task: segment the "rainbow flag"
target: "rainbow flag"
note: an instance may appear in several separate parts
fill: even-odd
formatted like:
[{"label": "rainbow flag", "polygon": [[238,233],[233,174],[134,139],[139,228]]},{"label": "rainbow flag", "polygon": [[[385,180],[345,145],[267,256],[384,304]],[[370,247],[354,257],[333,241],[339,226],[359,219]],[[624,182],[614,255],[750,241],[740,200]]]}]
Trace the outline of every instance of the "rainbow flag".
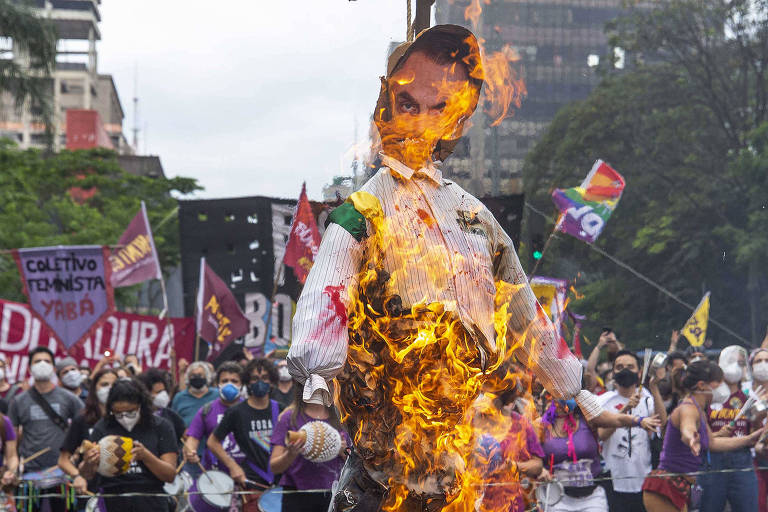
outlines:
[{"label": "rainbow flag", "polygon": [[561,215],[558,224],[558,229],[588,243],[592,243],[596,241],[607,221],[619,202],[625,186],[624,178],[606,163],[601,160],[597,160],[589,173],[580,186],[566,189],[556,189],[552,194],[552,198]]}]

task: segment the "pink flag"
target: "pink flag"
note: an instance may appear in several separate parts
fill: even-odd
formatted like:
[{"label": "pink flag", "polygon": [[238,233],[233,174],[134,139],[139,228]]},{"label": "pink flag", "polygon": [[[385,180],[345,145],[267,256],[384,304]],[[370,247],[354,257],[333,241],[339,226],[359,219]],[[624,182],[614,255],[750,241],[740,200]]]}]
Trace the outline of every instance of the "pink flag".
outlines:
[{"label": "pink flag", "polygon": [[205,262],[205,258],[201,258],[200,271],[200,277],[196,308],[196,319],[197,331],[200,337],[211,344],[207,360],[213,360],[231,342],[237,338],[246,334],[250,327],[250,323],[243,313],[233,294],[226,285]]},{"label": "pink flag", "polygon": [[300,283],[304,284],[317,254],[320,242],[320,234],[306,194],[306,186],[304,182],[301,192],[293,222],[289,239],[285,251],[284,264],[292,268]]},{"label": "pink flag", "polygon": [[142,200],[141,208],[122,235],[118,243],[121,247],[112,253],[110,260],[112,269],[111,282],[113,287],[119,287],[128,286],[152,279],[162,279],[160,264],[147,216],[144,202]]}]

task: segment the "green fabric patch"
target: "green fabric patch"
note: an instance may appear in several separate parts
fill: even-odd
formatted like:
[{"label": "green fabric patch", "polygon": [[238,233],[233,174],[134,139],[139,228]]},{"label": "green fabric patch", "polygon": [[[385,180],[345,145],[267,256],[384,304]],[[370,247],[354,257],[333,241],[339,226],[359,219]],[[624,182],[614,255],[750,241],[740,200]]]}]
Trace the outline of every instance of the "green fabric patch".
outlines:
[{"label": "green fabric patch", "polygon": [[355,209],[351,203],[346,202],[341,205],[332,211],[328,218],[328,224],[333,223],[337,224],[348,232],[360,243],[367,235],[367,228],[365,219],[363,215]]}]

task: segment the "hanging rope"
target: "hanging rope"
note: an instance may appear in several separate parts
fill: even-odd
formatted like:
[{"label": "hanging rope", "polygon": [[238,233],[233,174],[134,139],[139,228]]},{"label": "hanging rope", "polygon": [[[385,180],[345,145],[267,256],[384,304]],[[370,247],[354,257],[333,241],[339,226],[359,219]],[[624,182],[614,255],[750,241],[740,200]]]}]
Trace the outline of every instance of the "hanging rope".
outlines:
[{"label": "hanging rope", "polygon": [[411,0],[406,0],[407,6],[407,41],[409,42],[413,41],[414,37],[414,30],[412,14],[412,7]]}]

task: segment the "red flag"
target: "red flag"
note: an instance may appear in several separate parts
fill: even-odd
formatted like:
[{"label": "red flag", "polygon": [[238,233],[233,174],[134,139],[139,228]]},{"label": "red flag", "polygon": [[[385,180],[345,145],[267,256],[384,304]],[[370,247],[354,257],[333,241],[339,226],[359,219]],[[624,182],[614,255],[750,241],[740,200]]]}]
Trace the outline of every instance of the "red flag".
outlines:
[{"label": "red flag", "polygon": [[290,236],[285,251],[284,264],[291,267],[300,282],[304,284],[312,266],[320,244],[320,234],[306,194],[306,185],[304,182],[291,229]]},{"label": "red flag", "polygon": [[250,327],[250,323],[243,313],[234,296],[226,285],[205,262],[205,258],[201,258],[199,287],[197,296],[196,317],[197,331],[200,337],[211,344],[207,360],[213,360],[230,342],[247,333]]},{"label": "red flag", "polygon": [[147,216],[144,202],[142,200],[141,208],[122,235],[118,243],[122,247],[114,252],[110,257],[110,261],[112,269],[111,281],[113,287],[119,287],[128,286],[152,279],[161,279],[162,275],[158,256]]}]

